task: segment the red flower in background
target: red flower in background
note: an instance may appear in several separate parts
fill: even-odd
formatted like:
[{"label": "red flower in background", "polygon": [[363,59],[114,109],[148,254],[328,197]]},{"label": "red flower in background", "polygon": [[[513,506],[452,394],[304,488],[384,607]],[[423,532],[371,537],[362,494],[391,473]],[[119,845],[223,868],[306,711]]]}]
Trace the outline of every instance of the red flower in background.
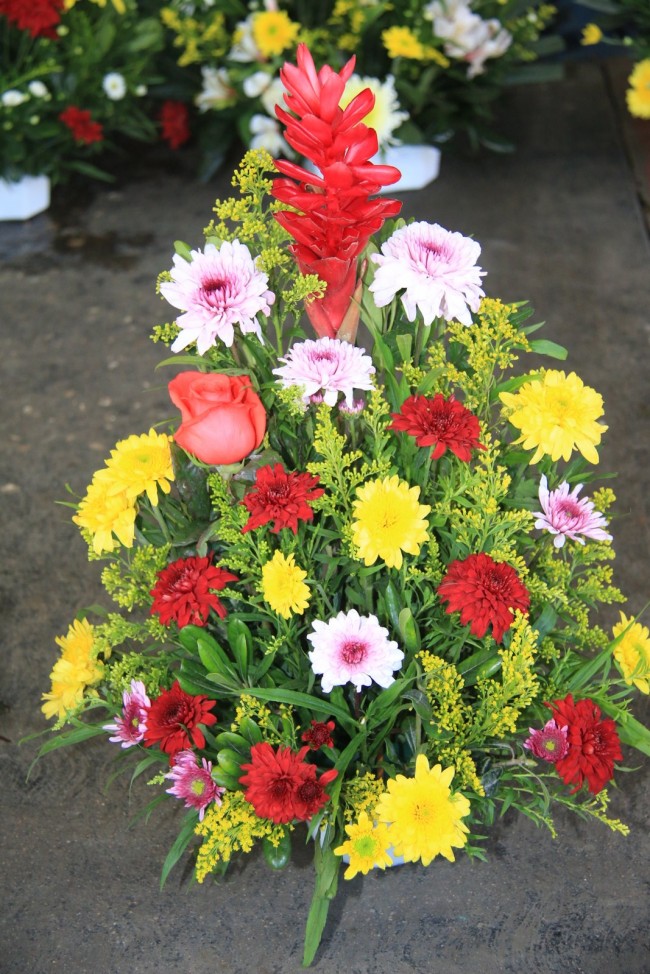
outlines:
[{"label": "red flower in background", "polygon": [[395,167],[375,165],[369,160],[379,150],[376,133],[361,122],[374,106],[374,96],[368,88],[356,96],[344,110],[338,106],[346,84],[354,68],[354,56],[339,73],[326,65],[317,72],[311,55],[305,44],[299,44],[297,54],[297,65],[285,64],[279,73],[286,89],[285,102],[294,115],[277,105],[276,114],[285,127],[285,138],[292,147],[316,166],[320,174],[315,175],[297,164],[284,160],[276,160],[276,167],[285,176],[274,181],[273,196],[301,212],[280,211],[274,216],[296,241],[291,248],[301,273],[315,273],[328,284],[325,295],[306,304],[306,310],[318,337],[336,337],[353,340],[358,322],[358,308],[354,295],[361,283],[357,279],[357,260],[372,234],[382,227],[384,220],[399,213],[401,202],[390,199],[369,199],[383,187],[397,181],[401,175]]},{"label": "red flower in background", "polygon": [[431,455],[433,459],[439,459],[448,449],[465,462],[470,461],[472,449],[483,449],[478,439],[480,432],[478,418],[455,399],[453,395],[446,399],[440,392],[432,398],[421,396],[410,396],[403,402],[400,412],[392,414],[392,424],[387,428],[405,432],[414,437],[418,446],[435,446]]},{"label": "red flower in background", "polygon": [[84,144],[91,144],[95,142],[101,142],[103,139],[103,128],[101,123],[92,120],[90,111],[81,109],[76,106],[71,105],[60,114],[59,118],[68,128],[77,142]]},{"label": "red flower in background", "polygon": [[257,816],[282,824],[298,819],[305,820],[312,817],[329,799],[323,788],[338,775],[335,770],[331,770],[318,777],[316,766],[306,764],[303,759],[309,748],[305,747],[295,753],[289,748],[279,747],[276,752],[267,741],[254,745],[251,749],[251,762],[240,767],[248,773],[238,779],[245,787],[245,798],[253,807]]},{"label": "red flower in background", "polygon": [[269,522],[273,521],[274,525],[271,530],[276,534],[282,527],[289,527],[296,535],[299,520],[307,521],[313,519],[313,512],[309,504],[324,493],[324,489],[318,487],[319,477],[307,473],[287,472],[279,462],[274,466],[267,465],[257,470],[255,488],[244,497],[242,502],[250,513],[249,519],[242,529],[244,533]]},{"label": "red flower in background", "polygon": [[162,129],[161,133],[162,139],[168,143],[172,149],[176,149],[188,141],[191,135],[189,124],[189,111],[187,105],[181,101],[167,100],[162,105],[159,117]]},{"label": "red flower in background", "polygon": [[546,705],[550,708],[556,724],[561,728],[567,727],[568,753],[556,762],[555,766],[565,784],[575,784],[574,793],[586,781],[590,792],[595,795],[601,791],[614,774],[614,761],[623,759],[620,743],[614,720],[607,718],[601,720],[601,710],[589,697],[575,703],[569,693],[565,698]]},{"label": "red flower in background", "polygon": [[4,14],[10,22],[15,24],[18,29],[28,31],[32,37],[45,36],[54,40],[57,36],[55,28],[59,24],[64,5],[64,0],[0,0],[0,14]]},{"label": "red flower in background", "polygon": [[217,722],[217,716],[210,712],[217,702],[202,695],[191,695],[184,692],[177,680],[170,690],[164,691],[153,702],[148,712],[146,729],[144,735],[145,746],[153,746],[158,744],[161,750],[172,758],[178,752],[193,746],[200,749],[206,745],[205,737],[199,725],[211,726]]},{"label": "red flower in background", "polygon": [[512,567],[505,563],[496,562],[487,554],[479,553],[451,563],[437,590],[441,599],[448,602],[446,613],[459,611],[461,624],[471,624],[471,633],[478,638],[485,636],[491,624],[494,641],[500,642],[512,623],[514,610],[528,611],[530,600],[529,593]]},{"label": "red flower in background", "polygon": [[312,719],[310,728],[302,733],[301,740],[308,744],[311,750],[317,750],[322,746],[333,747],[333,740],[331,735],[335,728],[335,721],[321,722]]},{"label": "red flower in background", "polygon": [[237,576],[221,568],[213,566],[209,556],[181,558],[171,563],[158,574],[158,580],[150,593],[154,597],[150,614],[156,614],[164,625],[168,625],[174,620],[181,628],[189,624],[203,626],[207,623],[211,608],[223,619],[226,615],[226,610],[215,592],[223,589],[229,582],[238,580]]}]

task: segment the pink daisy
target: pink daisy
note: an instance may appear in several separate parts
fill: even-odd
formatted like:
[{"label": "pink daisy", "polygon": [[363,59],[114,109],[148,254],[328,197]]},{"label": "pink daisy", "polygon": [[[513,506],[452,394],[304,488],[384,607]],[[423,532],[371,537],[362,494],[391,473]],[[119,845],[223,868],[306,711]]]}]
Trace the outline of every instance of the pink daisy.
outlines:
[{"label": "pink daisy", "polygon": [[568,728],[559,726],[554,719],[550,719],[542,729],[529,728],[530,736],[524,743],[524,747],[528,749],[537,757],[553,763],[565,757],[569,749],[568,736]]},{"label": "pink daisy", "polygon": [[539,497],[543,512],[533,512],[537,518],[535,528],[548,530],[554,537],[553,544],[560,549],[568,538],[584,545],[584,537],[602,541],[612,540],[612,536],[604,530],[608,523],[604,516],[594,509],[593,502],[585,498],[578,499],[578,494],[582,488],[582,484],[578,485],[569,493],[569,484],[565,481],[555,490],[549,491],[546,476],[542,475],[540,480]]},{"label": "pink daisy", "polygon": [[[372,376],[375,370],[372,360],[363,349],[337,339],[325,337],[317,340],[308,340],[293,345],[286,357],[279,360],[286,364],[274,370],[284,387],[298,386],[303,388],[303,398],[304,402],[323,401],[330,406],[334,406],[341,392],[349,408],[354,409],[354,389],[372,390]],[[312,399],[319,396],[323,399]]]},{"label": "pink daisy", "polygon": [[379,266],[369,289],[373,293],[376,306],[383,307],[389,304],[399,291],[403,291],[401,298],[408,320],[414,322],[418,308],[427,326],[438,316],[448,321],[456,319],[466,325],[472,325],[471,312],[477,311],[484,293],[481,287],[481,278],[486,273],[476,265],[481,249],[477,242],[456,232],[448,231],[437,224],[414,222],[399,229],[381,246],[381,254],[372,254],[370,259]]},{"label": "pink daisy", "polygon": [[354,683],[358,692],[364,686],[369,686],[372,681],[385,688],[394,682],[393,672],[401,666],[404,655],[395,642],[388,639],[388,630],[380,626],[376,616],[361,616],[353,609],[346,613],[342,611],[327,623],[317,620],[313,622],[313,631],[307,637],[314,647],[308,654],[315,674],[322,675],[322,690],[327,693],[335,687],[349,682]]},{"label": "pink daisy", "polygon": [[138,680],[131,680],[131,691],[123,691],[123,709],[121,717],[115,716],[115,723],[103,725],[103,730],[114,732],[114,736],[110,737],[109,741],[120,744],[122,748],[128,748],[142,742],[146,728],[147,717],[151,703],[143,683]]},{"label": "pink daisy", "polygon": [[174,782],[171,788],[167,789],[167,793],[185,801],[185,808],[195,808],[199,813],[199,820],[203,819],[206,807],[213,801],[220,805],[225,788],[218,786],[211,777],[212,763],[203,758],[199,764],[197,757],[192,750],[183,750],[175,755],[172,769],[164,776]]},{"label": "pink daisy", "polygon": [[171,272],[171,281],[161,283],[160,292],[173,306],[184,311],[175,321],[182,330],[170,348],[176,353],[195,341],[199,354],[203,354],[219,340],[229,347],[234,343],[234,325],[238,324],[242,333],[253,333],[262,341],[261,327],[256,317],[260,312],[267,316],[276,296],[267,289],[268,276],[258,270],[247,247],[236,240],[223,242],[219,248],[212,244],[206,244],[204,252],[192,250],[190,262],[177,254],[174,258],[174,266]]}]

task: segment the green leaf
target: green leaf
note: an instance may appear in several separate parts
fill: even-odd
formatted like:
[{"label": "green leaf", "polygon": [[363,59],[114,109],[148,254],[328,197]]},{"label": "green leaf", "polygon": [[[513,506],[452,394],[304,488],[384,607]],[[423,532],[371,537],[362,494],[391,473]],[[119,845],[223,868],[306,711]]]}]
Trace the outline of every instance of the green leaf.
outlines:
[{"label": "green leaf", "polygon": [[183,241],[177,240],[174,242],[174,246],[175,252],[185,260],[190,263],[192,262],[192,258],[191,247]]},{"label": "green leaf", "polygon": [[41,747],[38,752],[37,758],[63,747],[79,743],[89,739],[106,733],[102,725],[92,725],[79,722],[74,730],[66,731],[58,735],[54,738],[44,743]]},{"label": "green leaf", "polygon": [[620,740],[625,744],[635,748],[645,755],[650,757],[650,730],[638,720],[609,701],[601,701],[602,709],[617,722],[617,729]]},{"label": "green leaf", "polygon": [[568,355],[568,350],[557,343],[546,339],[535,339],[530,342],[531,350],[538,354],[564,361]]},{"label": "green leaf", "polygon": [[291,837],[291,833],[286,831],[278,845],[274,845],[268,837],[263,838],[262,847],[265,860],[270,867],[275,870],[280,870],[286,867],[290,861],[292,848]]},{"label": "green leaf", "polygon": [[198,821],[198,815],[194,810],[188,814],[186,821],[166,857],[161,870],[160,888],[163,888],[170,872],[181,857],[192,839],[196,825]]},{"label": "green leaf", "polygon": [[306,709],[310,713],[321,713],[329,716],[348,730],[352,727],[352,733],[356,728],[356,724],[349,712],[335,705],[330,701],[323,700],[305,693],[281,688],[246,688],[246,693],[266,702],[284,703],[293,706]]}]

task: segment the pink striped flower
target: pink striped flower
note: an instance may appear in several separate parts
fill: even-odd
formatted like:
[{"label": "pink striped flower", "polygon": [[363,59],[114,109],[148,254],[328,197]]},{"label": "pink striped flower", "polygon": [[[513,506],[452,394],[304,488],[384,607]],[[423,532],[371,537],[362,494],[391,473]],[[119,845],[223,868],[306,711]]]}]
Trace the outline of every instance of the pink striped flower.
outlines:
[{"label": "pink striped flower", "polygon": [[560,549],[568,538],[584,545],[586,537],[601,541],[612,540],[612,536],[604,530],[608,522],[602,514],[595,510],[592,502],[586,498],[577,498],[583,485],[579,484],[570,492],[569,483],[564,482],[555,490],[549,491],[546,476],[542,475],[540,480],[539,497],[543,512],[534,512],[536,517],[535,527],[549,531],[554,537],[553,544]]},{"label": "pink striped flower", "polygon": [[225,788],[218,786],[211,776],[212,764],[204,758],[199,762],[193,751],[188,749],[181,751],[175,755],[172,769],[164,776],[173,781],[173,785],[166,792],[184,801],[186,808],[195,808],[199,814],[199,820],[203,819],[206,808],[213,801],[220,805]]},{"label": "pink striped flower", "polygon": [[124,691],[122,716],[116,716],[114,723],[104,725],[103,729],[114,732],[114,736],[110,737],[109,741],[120,744],[122,748],[128,748],[142,742],[146,728],[147,717],[151,703],[143,683],[138,680],[131,680],[131,691]]}]

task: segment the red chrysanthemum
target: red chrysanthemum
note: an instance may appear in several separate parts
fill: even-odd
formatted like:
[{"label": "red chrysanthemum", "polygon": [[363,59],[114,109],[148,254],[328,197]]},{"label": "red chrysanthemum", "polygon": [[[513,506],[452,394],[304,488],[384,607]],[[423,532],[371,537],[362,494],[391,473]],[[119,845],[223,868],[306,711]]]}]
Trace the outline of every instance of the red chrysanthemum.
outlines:
[{"label": "red chrysanthemum", "polygon": [[547,704],[558,726],[567,728],[568,753],[554,764],[565,784],[575,784],[574,793],[586,781],[590,792],[595,795],[601,791],[614,774],[614,762],[623,758],[614,719],[601,718],[601,710],[591,699],[586,698],[574,703],[573,696],[569,694],[563,699]]},{"label": "red chrysanthemum", "polygon": [[150,593],[153,598],[150,614],[156,614],[164,625],[168,625],[174,620],[180,628],[190,624],[203,627],[207,622],[211,608],[223,619],[226,615],[226,610],[215,592],[223,589],[229,582],[238,580],[237,576],[221,568],[213,566],[209,556],[201,557],[194,556],[176,560],[158,573],[158,580]]},{"label": "red chrysanthemum", "polygon": [[59,120],[64,123],[71,132],[76,141],[83,144],[91,144],[103,141],[103,128],[101,123],[92,120],[90,111],[81,109],[76,106],[72,105],[59,114]]},{"label": "red chrysanthemum", "polygon": [[440,392],[432,398],[417,395],[408,397],[403,403],[399,412],[392,414],[392,424],[387,428],[408,433],[415,438],[418,447],[435,446],[431,455],[433,459],[439,459],[449,448],[461,461],[470,461],[472,449],[485,449],[479,441],[480,430],[478,418],[452,396],[446,399]]},{"label": "red chrysanthemum", "polygon": [[159,117],[161,125],[161,135],[163,140],[167,142],[172,149],[176,149],[188,141],[191,135],[189,123],[189,111],[187,105],[181,101],[167,100],[162,105]]},{"label": "red chrysanthemum", "polygon": [[55,28],[59,24],[64,5],[64,0],[0,0],[0,14],[5,15],[10,22],[15,24],[18,29],[28,31],[32,37],[44,36],[53,39],[57,37]]},{"label": "red chrysanthemum", "polygon": [[245,786],[245,798],[252,805],[258,817],[269,819],[279,824],[285,824],[296,819],[305,820],[312,817],[329,799],[323,788],[336,777],[337,772],[333,770],[326,772],[318,779],[316,766],[305,764],[303,759],[310,748],[306,746],[295,752],[288,748],[279,747],[276,751],[267,741],[251,747],[251,763],[241,765],[242,771],[248,772],[238,780]]},{"label": "red chrysanthemum", "polygon": [[312,719],[310,728],[303,732],[300,739],[309,745],[309,749],[316,750],[323,746],[333,747],[332,733],[336,727],[334,721],[320,722]]},{"label": "red chrysanthemum", "polygon": [[273,467],[266,465],[257,471],[255,486],[242,500],[251,515],[242,530],[244,533],[272,521],[275,522],[271,530],[276,534],[282,527],[289,527],[296,535],[299,520],[307,521],[313,519],[313,512],[309,504],[324,493],[323,488],[318,487],[319,477],[307,473],[287,472],[279,462]]},{"label": "red chrysanthemum", "polygon": [[152,703],[147,716],[147,725],[144,735],[144,746],[157,746],[171,758],[180,751],[193,746],[200,749],[206,745],[205,737],[199,725],[211,726],[217,722],[217,716],[211,712],[217,702],[202,695],[191,695],[185,692],[177,680],[169,690],[164,691]]},{"label": "red chrysanthemum", "polygon": [[310,52],[303,43],[297,49],[297,65],[285,64],[279,75],[287,91],[285,101],[292,114],[277,105],[276,114],[285,127],[285,139],[302,156],[311,161],[318,170],[318,175],[287,160],[276,160],[276,168],[285,176],[274,181],[273,196],[293,209],[276,213],[275,218],[296,240],[291,249],[302,274],[316,274],[327,283],[325,296],[306,303],[306,311],[319,337],[344,337],[352,341],[358,320],[358,302],[352,299],[358,286],[357,260],[372,234],[381,228],[386,218],[397,215],[402,203],[392,199],[369,199],[383,187],[397,181],[401,175],[395,167],[375,165],[371,160],[378,148],[376,132],[361,122],[374,107],[374,96],[368,88],[358,94],[344,110],[339,107],[344,88],[353,71],[355,59],[351,58],[339,73],[326,65],[317,72]]},{"label": "red chrysanthemum", "polygon": [[459,611],[461,624],[471,626],[470,632],[479,638],[485,636],[490,625],[494,639],[499,643],[512,624],[514,610],[519,609],[526,614],[530,603],[529,593],[512,567],[505,563],[496,562],[487,554],[479,553],[451,563],[437,590],[441,599],[448,602],[446,613]]}]

